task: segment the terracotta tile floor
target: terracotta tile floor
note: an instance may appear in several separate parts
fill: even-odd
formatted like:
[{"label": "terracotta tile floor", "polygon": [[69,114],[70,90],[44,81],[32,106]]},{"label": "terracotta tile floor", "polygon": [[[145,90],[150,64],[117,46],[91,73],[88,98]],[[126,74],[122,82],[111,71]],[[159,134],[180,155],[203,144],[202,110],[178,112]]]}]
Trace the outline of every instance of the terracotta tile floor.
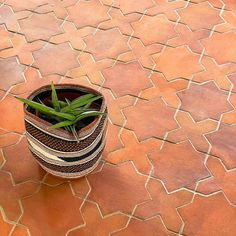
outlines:
[{"label": "terracotta tile floor", "polygon": [[[0,0],[0,201],[0,236],[25,236],[103,236],[107,235],[150,236],[176,235],[197,236],[236,236],[236,230],[236,4],[235,0],[88,0]],[[100,90],[106,97],[109,109],[109,126],[107,143],[100,166],[91,174],[78,180],[70,181],[56,178],[44,172],[34,160],[27,148],[23,119],[22,104],[15,100],[14,95],[26,96],[33,90],[52,81],[59,83],[73,83],[87,85]]]}]

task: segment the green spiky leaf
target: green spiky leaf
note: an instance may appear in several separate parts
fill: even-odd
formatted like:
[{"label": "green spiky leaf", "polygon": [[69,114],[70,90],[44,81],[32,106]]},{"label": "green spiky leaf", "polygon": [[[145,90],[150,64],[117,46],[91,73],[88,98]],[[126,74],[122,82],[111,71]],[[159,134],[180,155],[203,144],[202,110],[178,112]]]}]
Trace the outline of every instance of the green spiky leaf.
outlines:
[{"label": "green spiky leaf", "polygon": [[55,110],[55,111],[59,112],[60,110],[60,105],[56,91],[53,81],[51,84],[51,91],[52,89],[51,95],[52,103]]}]

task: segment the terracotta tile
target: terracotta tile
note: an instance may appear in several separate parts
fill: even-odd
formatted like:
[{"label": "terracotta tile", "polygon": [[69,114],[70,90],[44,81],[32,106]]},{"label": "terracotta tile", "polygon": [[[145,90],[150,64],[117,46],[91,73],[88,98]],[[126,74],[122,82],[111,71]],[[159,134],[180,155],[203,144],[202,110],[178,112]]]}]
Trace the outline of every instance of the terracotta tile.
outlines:
[{"label": "terracotta tile", "polygon": [[17,226],[13,231],[11,235],[14,236],[29,236],[29,234],[26,228],[21,227]]},{"label": "terracotta tile", "polygon": [[44,177],[45,173],[35,160],[32,155],[28,148],[28,144],[26,138],[22,138],[20,142],[13,146],[7,147],[3,149],[5,157],[6,157],[6,161],[2,169],[11,173],[15,182],[17,183],[24,182],[28,180],[34,180],[39,181]]},{"label": "terracotta tile", "polygon": [[1,16],[0,21],[0,25],[3,24],[5,24],[6,28],[11,31],[19,32],[20,31],[20,27],[17,20],[22,19],[26,17],[29,16],[30,12],[24,11],[19,12],[15,13],[13,11],[9,6],[5,5],[1,5],[0,8],[0,14]]},{"label": "terracotta tile", "polygon": [[[221,9],[224,5],[223,1],[219,0],[191,0],[191,2],[195,3],[199,3],[208,1],[210,4],[216,8],[217,8]],[[230,1],[232,0],[228,0]]]},{"label": "terracotta tile", "polygon": [[[145,44],[143,45],[147,45],[155,43],[161,43],[165,44],[168,40],[176,36],[176,32],[174,29],[174,23],[170,22],[164,15],[148,16],[144,15],[141,20],[136,22],[132,23],[132,26],[134,30],[134,36],[139,38]],[[159,29],[157,30],[149,30],[151,29]],[[162,32],[161,34],[159,33]]]},{"label": "terracotta tile", "polygon": [[149,174],[152,168],[151,162],[150,162],[148,158],[149,154],[156,150],[160,149],[160,147],[162,143],[160,140],[154,139],[150,139],[140,142],[137,139],[134,133],[130,131],[126,130],[123,130],[120,137],[124,147],[111,153],[106,157],[106,161],[110,162],[114,164],[119,164],[128,161],[132,160],[138,171],[144,174]]},{"label": "terracotta tile", "polygon": [[62,184],[66,182],[69,182],[67,181],[69,180],[65,179],[51,175],[52,174],[47,173],[44,177],[43,179],[43,183],[50,186],[56,186]]},{"label": "terracotta tile", "polygon": [[205,70],[194,75],[193,80],[200,83],[205,82],[210,80],[214,80],[214,81],[220,89],[226,90],[230,90],[232,86],[231,82],[230,81],[227,76],[228,75],[234,72],[236,72],[236,65],[232,63],[230,63],[220,66],[211,58],[209,57],[203,57],[203,59],[201,61],[202,65],[204,66]]},{"label": "terracotta tile", "polygon": [[5,221],[3,217],[3,213],[2,215],[0,211],[0,229],[1,235],[5,236],[10,235],[10,233],[13,227],[13,225]]},{"label": "terracotta tile", "polygon": [[151,154],[150,157],[154,167],[154,176],[163,181],[167,189],[171,191],[184,187],[194,189],[196,185],[196,182],[209,176],[209,174],[204,164],[205,155],[198,152],[191,146],[190,142],[186,141],[178,144],[171,144],[166,142],[161,150]]},{"label": "terracotta tile", "polygon": [[64,44],[56,45],[48,44],[43,48],[37,51],[33,52],[33,55],[35,59],[35,61],[33,65],[39,68],[40,72],[44,75],[54,74],[58,74],[65,75],[67,71],[71,69],[79,66],[79,64],[77,60],[78,52],[72,49],[71,48],[68,43],[62,43]]},{"label": "terracotta tile", "polygon": [[[24,82],[24,77],[23,79],[22,72],[24,71],[25,67],[19,64],[18,63],[16,59],[17,58],[9,58],[7,59],[0,59],[0,71],[1,77],[0,84],[0,88],[6,91],[13,85],[23,82]],[[0,54],[1,56],[1,52],[2,52],[1,50]]]},{"label": "terracotta tile", "polygon": [[223,33],[224,32],[236,30],[236,16],[233,12],[229,11],[223,11],[221,16],[225,22],[225,23],[217,25],[215,28],[216,31],[219,32]]},{"label": "terracotta tile", "polygon": [[2,148],[16,144],[19,140],[21,136],[19,134],[13,133],[9,133],[7,132],[3,134],[0,134],[0,148]]},{"label": "terracotta tile", "polygon": [[152,99],[158,97],[162,97],[163,100],[170,106],[176,108],[181,104],[180,100],[177,95],[176,92],[180,91],[187,88],[188,85],[188,81],[182,79],[178,79],[170,82],[168,82],[162,74],[158,73],[153,73],[151,77],[152,82],[154,86],[143,91],[142,92],[140,96],[141,97],[145,99]]},{"label": "terracotta tile", "polygon": [[59,34],[63,32],[60,26],[62,23],[62,21],[58,20],[53,14],[49,13],[50,14],[33,14],[28,18],[24,19],[19,22],[21,29],[25,36],[28,42],[29,41],[30,42],[41,39],[44,40],[48,40],[53,36],[57,34]]},{"label": "terracotta tile", "polygon": [[151,56],[154,54],[161,52],[163,45],[157,44],[153,44],[148,46],[144,46],[142,42],[138,39],[136,38],[132,38],[129,40],[129,44],[133,50],[126,53],[120,55],[118,59],[122,61],[127,62],[135,60],[138,60],[140,64],[144,67],[152,69],[153,68],[155,64]]},{"label": "terracotta tile", "polygon": [[7,48],[13,47],[12,46],[12,44],[10,40],[10,34],[5,28],[3,24],[1,27],[0,25],[0,35],[1,39],[0,46],[0,50]]},{"label": "terracotta tile", "polygon": [[203,48],[203,47],[200,42],[201,39],[208,38],[210,34],[210,30],[204,29],[193,31],[186,25],[182,24],[178,24],[175,29],[178,34],[178,36],[168,41],[168,45],[175,47],[181,46],[183,45],[187,45],[193,52],[201,54],[200,53],[202,52]]},{"label": "terracotta tile", "polygon": [[[236,73],[232,73],[234,74],[228,76],[228,78],[232,84],[233,85],[232,92],[235,92],[236,94]],[[236,107],[236,97],[235,97],[234,101],[230,101],[235,104]],[[232,99],[232,96],[235,96],[233,93],[231,96]]]},{"label": "terracotta tile", "polygon": [[114,233],[114,235],[125,236],[135,235],[136,236],[142,236],[144,235],[155,236],[157,233],[162,236],[171,236],[175,235],[174,233],[167,231],[165,227],[159,217],[156,217],[145,221],[137,220],[139,219],[134,219],[132,218],[127,228],[116,233]]},{"label": "terracotta tile", "polygon": [[124,109],[126,107],[132,106],[134,103],[136,98],[128,95],[117,98],[114,96],[110,90],[104,88],[99,91],[102,92],[106,100],[109,112],[108,116],[113,124],[121,126],[123,125],[125,121],[125,117],[123,113],[122,114],[122,109]]},{"label": "terracotta tile", "polygon": [[152,179],[147,183],[147,188],[150,194],[152,199],[142,204],[137,207],[135,212],[135,216],[141,217],[142,219],[146,219],[155,216],[159,213],[167,229],[177,232],[179,232],[182,225],[182,222],[180,218],[177,213],[176,208],[191,202],[193,194],[185,190],[181,190],[172,194],[168,194],[165,190],[162,184],[156,180]]},{"label": "terracotta tile", "polygon": [[231,169],[236,167],[236,162],[235,155],[236,147],[235,142],[236,142],[234,138],[236,134],[236,126],[234,125],[224,125],[222,124],[219,129],[218,131],[206,135],[207,138],[211,144],[212,145],[211,154],[219,157],[223,162],[228,169]]},{"label": "terracotta tile", "polygon": [[236,39],[236,33],[232,32],[228,32],[223,34],[215,33],[209,38],[205,39],[202,40],[202,43],[205,48],[206,52],[205,53],[210,56],[214,58],[217,62],[219,64],[223,64],[229,62],[236,62],[236,56],[234,52],[236,50],[236,46],[234,43]]},{"label": "terracotta tile", "polygon": [[1,116],[1,122],[0,127],[8,131],[14,131],[19,133],[23,133],[25,130],[24,123],[24,119],[23,106],[21,102],[20,102],[12,96],[8,95],[1,101],[0,102],[0,110],[2,111]]},{"label": "terracotta tile", "polygon": [[83,206],[81,210],[82,215],[85,222],[85,226],[75,230],[68,234],[70,236],[74,235],[74,236],[78,235],[85,236],[92,235],[96,232],[97,235],[102,236],[106,236],[110,234],[112,232],[121,228],[123,228],[128,220],[128,217],[119,213],[114,214],[110,216],[103,218],[102,217],[97,206],[96,205],[92,203],[86,202]]},{"label": "terracotta tile", "polygon": [[77,0],[62,0],[64,1],[58,0],[49,0],[45,1],[49,4],[46,4],[42,5],[36,9],[36,12],[41,13],[39,14],[53,12],[57,18],[62,19],[64,20],[68,15],[67,11],[67,7],[72,6],[76,4]]},{"label": "terracotta tile", "polygon": [[60,76],[56,75],[52,75],[44,77],[40,77],[39,71],[37,69],[30,67],[28,67],[24,73],[24,74],[26,81],[23,83],[18,84],[14,86],[10,89],[10,93],[15,95],[26,94],[28,95],[29,93],[38,88],[41,86],[47,85],[51,83],[52,80],[55,84],[59,82]]},{"label": "terracotta tile", "polygon": [[93,35],[86,36],[84,40],[87,46],[86,46],[85,50],[93,54],[95,60],[100,60],[106,58],[112,58],[116,59],[119,55],[130,50],[130,49],[127,44],[128,38],[124,36],[120,33],[118,29],[108,29],[110,30],[102,31],[98,31]]},{"label": "terracotta tile", "polygon": [[86,177],[81,177],[83,178],[76,179],[71,181],[71,185],[74,192],[75,196],[80,196],[78,197],[85,198],[87,196],[91,189],[89,185],[88,180],[87,181]]},{"label": "terracotta tile", "polygon": [[220,16],[220,9],[213,8],[208,2],[202,2],[204,3],[195,4],[191,4],[190,2],[186,8],[178,10],[178,12],[181,18],[180,19],[181,22],[187,24],[192,30],[207,29],[212,29],[214,25],[216,25],[223,22],[222,18]]},{"label": "terracotta tile", "polygon": [[182,103],[181,108],[186,111],[190,112],[195,121],[200,121],[205,119],[210,118],[217,120],[219,120],[222,113],[233,110],[233,108],[227,100],[228,94],[218,89],[213,82],[209,82],[201,85],[193,84],[190,85],[189,89],[179,92],[178,95],[180,98]]},{"label": "terracotta tile", "polygon": [[201,196],[196,195],[193,203],[183,208],[179,209],[179,211],[185,223],[185,225],[183,233],[186,235],[191,235],[195,234],[203,236],[214,235],[218,236],[222,235],[226,235],[233,236],[236,232],[236,227],[234,223],[236,216],[236,209],[227,202],[222,193],[217,194],[206,198]]},{"label": "terracotta tile", "polygon": [[167,132],[174,129],[178,127],[174,119],[175,110],[168,107],[165,104],[160,98],[156,98],[149,101],[139,100],[134,106],[123,109],[123,111],[127,119],[126,128],[133,130],[137,136],[139,140],[147,139],[153,137],[164,138]]},{"label": "terracotta tile", "polygon": [[173,1],[169,2],[168,0],[154,0],[156,4],[157,5],[153,7],[149,9],[148,8],[147,15],[154,15],[161,14],[165,14],[169,20],[173,21],[177,21],[179,17],[176,11],[178,9],[180,9],[186,7],[187,4],[186,1],[181,0]]},{"label": "terracotta tile", "polygon": [[117,166],[105,164],[101,171],[87,177],[89,181],[91,188],[89,199],[96,201],[99,205],[103,214],[113,213],[119,211],[129,213],[131,213],[133,209],[136,205],[145,201],[149,199],[148,193],[145,188],[146,177],[141,175],[137,174],[131,162]]},{"label": "terracotta tile", "polygon": [[[68,230],[75,227],[84,224],[79,210],[83,200],[73,196],[68,184],[64,184],[53,188],[43,185],[38,193],[35,194],[28,198],[23,199],[22,203],[24,210],[23,216],[19,222],[30,228],[31,234],[36,235],[46,235],[48,234],[53,236],[56,235],[65,235]],[[69,204],[65,208],[65,203]]]},{"label": "terracotta tile", "polygon": [[14,0],[6,0],[5,3],[5,4],[10,5],[15,12],[26,10],[28,10],[32,11],[36,9],[38,7],[42,5],[47,3],[49,1],[47,0],[26,0],[22,1]]},{"label": "terracotta tile", "polygon": [[99,23],[99,28],[102,29],[106,30],[109,29],[118,27],[122,34],[131,35],[133,31],[133,30],[130,23],[131,23],[140,19],[141,18],[141,14],[136,13],[126,14],[128,15],[123,15],[120,9],[112,8],[111,7],[108,14],[110,15],[111,19],[101,23],[100,25]]},{"label": "terracotta tile", "polygon": [[[161,54],[157,54],[153,56],[156,64],[156,68],[155,69],[163,73],[168,81],[179,78],[183,78],[190,79],[193,75],[195,73],[202,71],[203,69],[199,63],[199,55],[197,55],[193,53],[185,46],[180,46],[182,47],[172,48],[165,48],[165,49]],[[174,60],[170,60],[170,58],[175,58]]]},{"label": "terracotta tile", "polygon": [[231,10],[235,11],[236,9],[236,3],[234,1],[228,0],[223,0],[223,2],[225,5],[225,9],[230,10]]},{"label": "terracotta tile", "polygon": [[22,213],[21,210],[18,200],[21,198],[31,195],[35,192],[37,188],[37,184],[32,182],[28,182],[16,185],[14,185],[10,176],[8,173],[0,171],[0,187],[1,185],[0,192],[0,200],[2,208],[8,220],[15,221],[20,217]]},{"label": "terracotta tile", "polygon": [[138,62],[123,63],[117,62],[114,66],[103,70],[102,72],[105,79],[105,81],[104,86],[111,89],[115,94],[117,97],[128,95],[134,95],[138,96],[141,91],[147,88],[151,87],[151,83],[148,77],[149,77],[150,73],[146,70],[142,69],[142,68]]},{"label": "terracotta tile", "polygon": [[4,50],[0,52],[0,57],[5,58],[16,56],[18,56],[20,62],[23,64],[31,65],[34,61],[32,54],[32,51],[38,50],[44,46],[45,44],[45,43],[41,41],[37,41],[30,44],[27,44],[27,43],[24,36],[16,34],[11,38],[12,45],[13,43],[13,48],[9,48]]},{"label": "terracotta tile", "polygon": [[5,161],[3,154],[2,150],[1,152],[0,150],[0,167],[2,167],[2,166]]},{"label": "terracotta tile", "polygon": [[87,53],[83,53],[79,55],[78,60],[80,64],[80,66],[73,69],[68,72],[67,75],[73,78],[78,78],[78,77],[87,75],[91,83],[95,84],[96,85],[102,85],[104,82],[104,78],[102,75],[101,70],[105,68],[110,67],[114,62],[113,60],[109,59],[106,58],[106,59],[96,62],[91,54]]},{"label": "terracotta tile", "polygon": [[219,159],[211,157],[209,157],[207,161],[207,166],[210,171],[212,175],[213,176],[209,178],[204,181],[199,183],[197,190],[197,191],[202,193],[205,194],[210,194],[217,191],[223,191],[226,196],[231,203],[234,204],[236,203],[236,192],[235,183],[236,171],[234,170],[227,172],[226,170]]},{"label": "terracotta tile", "polygon": [[[98,26],[100,22],[110,19],[110,18],[108,14],[109,7],[101,4],[102,3],[98,0],[93,0],[89,1],[80,1],[75,5],[67,8],[68,14],[69,15],[68,20],[74,22],[77,27],[80,28],[87,26],[96,27]],[[93,14],[90,13],[93,12]]]},{"label": "terracotta tile", "polygon": [[182,141],[189,140],[196,149],[200,151],[207,152],[210,146],[206,139],[205,134],[210,132],[215,131],[218,125],[218,122],[211,120],[206,120],[198,122],[195,122],[193,118],[192,118],[190,114],[179,110],[176,116],[176,119],[180,127],[181,128],[179,128],[168,133],[167,140],[177,143]]},{"label": "terracotta tile", "polygon": [[62,27],[65,32],[66,33],[59,34],[54,36],[50,38],[50,42],[57,44],[63,43],[66,42],[70,42],[71,46],[75,49],[79,50],[83,50],[86,46],[83,39],[86,36],[93,33],[95,30],[94,28],[90,27],[86,27],[79,29],[77,29],[75,25],[71,22],[69,22],[65,21],[62,26]]},{"label": "terracotta tile", "polygon": [[221,122],[222,120],[222,123],[230,124],[230,125],[232,124],[236,124],[236,112],[234,109],[234,111],[227,113],[223,114],[222,118]]},{"label": "terracotta tile", "polygon": [[104,150],[103,153],[103,158],[106,159],[109,154],[117,150],[123,148],[121,147],[125,147],[124,146],[121,141],[120,138],[121,127],[114,125],[109,121],[108,122],[107,139],[106,145]]},{"label": "terracotta tile", "polygon": [[[120,8],[124,15],[125,14],[136,12],[143,13],[144,13],[145,10],[153,6],[154,6],[154,2],[150,0],[139,0],[138,2],[134,0],[128,0],[130,1],[122,0],[113,0],[115,1],[111,1],[112,5],[116,7]],[[111,5],[110,3],[109,5]]]}]

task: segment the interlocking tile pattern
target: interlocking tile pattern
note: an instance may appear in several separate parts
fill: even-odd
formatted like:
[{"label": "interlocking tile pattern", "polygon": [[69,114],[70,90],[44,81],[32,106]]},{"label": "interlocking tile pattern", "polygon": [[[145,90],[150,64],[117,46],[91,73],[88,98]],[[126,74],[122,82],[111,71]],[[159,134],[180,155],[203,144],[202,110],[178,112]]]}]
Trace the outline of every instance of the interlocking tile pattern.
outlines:
[{"label": "interlocking tile pattern", "polygon": [[[172,236],[176,235],[187,236],[236,236],[236,200],[236,67],[236,4],[233,0],[44,0],[0,0],[0,199],[0,236],[70,236],[74,235],[95,236],[121,235],[130,236]],[[60,83],[80,84],[97,89],[105,95],[109,112],[107,143],[98,167],[88,176],[75,180],[67,180],[54,177],[41,169],[28,150],[23,119],[24,115],[22,105],[14,96],[26,97],[36,88],[52,83]]]}]

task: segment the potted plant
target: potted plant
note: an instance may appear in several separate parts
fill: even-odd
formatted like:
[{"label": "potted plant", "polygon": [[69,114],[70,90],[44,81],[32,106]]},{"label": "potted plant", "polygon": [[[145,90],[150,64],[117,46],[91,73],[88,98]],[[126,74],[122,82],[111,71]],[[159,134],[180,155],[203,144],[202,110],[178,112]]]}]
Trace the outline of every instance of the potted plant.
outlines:
[{"label": "potted plant", "polygon": [[27,99],[19,97],[16,98],[24,103],[26,135],[29,144],[29,148],[37,162],[48,172],[56,176],[70,178],[75,178],[83,176],[92,171],[97,165],[100,159],[105,144],[105,140],[107,124],[107,110],[104,98],[102,94],[95,90],[84,86],[68,84],[61,84],[55,85],[53,84],[44,86],[36,90],[29,95]]}]

